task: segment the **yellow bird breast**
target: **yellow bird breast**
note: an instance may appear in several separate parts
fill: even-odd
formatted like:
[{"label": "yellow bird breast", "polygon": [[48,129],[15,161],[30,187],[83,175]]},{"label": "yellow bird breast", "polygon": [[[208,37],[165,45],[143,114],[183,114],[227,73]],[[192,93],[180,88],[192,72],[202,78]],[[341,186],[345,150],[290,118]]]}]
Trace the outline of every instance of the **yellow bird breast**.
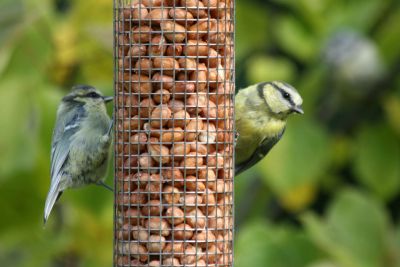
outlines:
[{"label": "yellow bird breast", "polygon": [[237,131],[239,132],[239,136],[238,141],[236,147],[236,163],[240,163],[248,159],[254,152],[263,140],[267,138],[271,138],[279,135],[284,128],[286,124],[286,120],[281,120],[269,117],[265,113],[254,111],[249,111],[244,114],[240,114],[237,119],[236,124]]}]

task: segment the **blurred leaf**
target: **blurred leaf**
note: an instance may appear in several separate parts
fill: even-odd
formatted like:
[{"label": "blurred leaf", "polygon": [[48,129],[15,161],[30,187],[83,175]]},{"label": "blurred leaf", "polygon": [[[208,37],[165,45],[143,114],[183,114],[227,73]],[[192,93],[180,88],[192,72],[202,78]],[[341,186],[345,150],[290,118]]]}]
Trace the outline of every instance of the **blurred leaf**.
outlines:
[{"label": "blurred leaf", "polygon": [[380,51],[385,61],[387,66],[392,66],[400,56],[400,51],[397,47],[398,40],[399,40],[398,36],[400,36],[400,27],[396,26],[400,24],[400,8],[395,8],[397,9],[392,9],[391,13],[385,17],[385,19],[382,24],[377,31],[376,38],[379,48],[380,46]]},{"label": "blurred leaf", "polygon": [[356,0],[351,1],[336,1],[331,10],[330,14],[332,19],[334,18],[333,14],[343,14],[343,21],[339,22],[340,26],[352,25],[353,28],[356,28],[363,32],[366,32],[372,27],[383,11],[390,3],[390,1],[380,1],[374,0],[370,1]]},{"label": "blurred leaf", "polygon": [[238,1],[236,5],[236,20],[241,23],[236,23],[236,58],[241,59],[255,50],[264,48],[268,41],[267,28],[268,22],[268,18],[265,10],[259,8],[256,4]]},{"label": "blurred leaf", "polygon": [[[284,197],[285,195],[294,193],[302,187],[313,187],[326,170],[329,162],[329,153],[327,153],[329,142],[327,134],[320,126],[311,120],[304,117],[289,119],[288,125],[285,133],[280,142],[273,148],[268,156],[258,165],[261,172],[266,183],[271,186],[272,190],[279,195]],[[300,201],[305,205],[309,203],[300,199],[311,200],[312,196],[306,194],[301,196],[297,201]],[[314,194],[312,189],[307,189],[298,191],[300,193],[308,192]],[[290,197],[295,198],[295,196]]]},{"label": "blurred leaf", "polygon": [[279,201],[280,199],[281,204],[285,209],[290,211],[294,213],[294,212],[298,212],[305,208],[306,207],[311,203],[313,202],[317,193],[317,186],[312,184],[304,184],[293,188],[289,191],[279,196]]},{"label": "blurred leaf", "polygon": [[319,251],[313,246],[305,235],[300,231],[294,230],[286,226],[276,226],[261,220],[252,222],[244,226],[238,234],[235,245],[236,257],[235,266],[240,267],[256,266],[291,267],[303,267],[312,262],[320,257]]},{"label": "blurred leaf", "polygon": [[384,107],[387,119],[391,126],[396,132],[399,137],[400,135],[400,123],[398,123],[400,120],[400,96],[395,96],[394,94],[390,94],[384,101]]},{"label": "blurred leaf", "polygon": [[318,61],[314,64],[304,72],[302,74],[299,80],[296,85],[304,100],[303,107],[304,111],[308,114],[313,114],[316,112],[316,108],[319,104],[321,91],[325,90],[324,86],[326,74],[326,68]]},{"label": "blurred leaf", "polygon": [[23,21],[23,5],[21,0],[3,0],[0,4],[0,43],[2,44],[0,47],[0,78],[2,73],[7,66],[12,54],[14,43],[18,38],[20,30],[19,28]]},{"label": "blurred leaf", "polygon": [[309,267],[342,267],[332,262],[327,261],[323,261],[321,262],[313,263],[312,265],[306,266]]},{"label": "blurred leaf", "polygon": [[317,43],[312,34],[306,30],[304,26],[297,20],[291,16],[283,16],[279,18],[273,28],[275,30],[274,33],[275,40],[281,48],[285,50],[290,54],[302,61],[306,63],[311,62],[316,55],[315,51],[317,50]]},{"label": "blurred leaf", "polygon": [[266,56],[255,56],[248,59],[247,64],[247,78],[251,84],[260,82],[265,81],[272,81],[276,80],[285,81],[289,81],[293,80],[296,72],[294,65],[289,61],[283,58],[277,58]]},{"label": "blurred leaf", "polygon": [[269,202],[272,196],[269,194],[267,186],[260,180],[254,168],[249,170],[243,173],[239,176],[235,177],[235,213],[236,217],[235,221],[236,227],[240,228],[242,223],[247,221],[248,218],[263,218],[268,207]]},{"label": "blurred leaf", "polygon": [[[70,26],[76,30],[76,38],[79,42],[76,43],[77,58],[80,63],[80,80],[89,81],[90,84],[98,85],[99,83],[106,84],[111,87],[114,73],[113,71],[112,48],[112,41],[113,27],[111,22],[113,19],[113,5],[112,1],[104,0],[99,1],[93,0],[88,0],[78,4],[74,5],[73,16],[71,17]],[[91,10],[91,16],[87,16],[87,10]]]},{"label": "blurred leaf", "polygon": [[400,143],[396,136],[385,126],[378,125],[376,126],[369,126],[361,129],[358,135],[355,147],[355,160],[354,169],[358,180],[372,191],[385,200],[391,199],[400,189]]},{"label": "blurred leaf", "polygon": [[29,89],[20,84],[15,80],[3,80],[0,84],[0,124],[2,129],[0,132],[0,181],[8,178],[13,172],[22,171],[32,168],[35,161],[35,152],[37,148],[36,139],[37,141],[37,129],[38,115],[34,104],[30,102],[29,94]]},{"label": "blurred leaf", "polygon": [[[399,249],[400,247],[400,223],[398,223],[396,230],[395,238],[396,242],[396,245]],[[400,266],[400,263],[399,264]]]},{"label": "blurred leaf", "polygon": [[36,21],[35,23],[28,26],[15,44],[13,52],[8,65],[4,72],[4,76],[21,76],[27,84],[31,82],[38,82],[47,77],[45,74],[49,63],[51,59],[50,56],[52,51],[51,46],[51,36],[49,30],[43,21]]},{"label": "blurred leaf", "polygon": [[331,256],[341,267],[385,267],[398,266],[388,262],[391,258],[390,253],[392,253],[389,243],[389,228],[388,219],[382,206],[377,203],[370,197],[354,190],[344,190],[338,194],[329,209],[325,219],[321,219],[313,214],[308,214],[302,217],[307,231],[318,246]]}]

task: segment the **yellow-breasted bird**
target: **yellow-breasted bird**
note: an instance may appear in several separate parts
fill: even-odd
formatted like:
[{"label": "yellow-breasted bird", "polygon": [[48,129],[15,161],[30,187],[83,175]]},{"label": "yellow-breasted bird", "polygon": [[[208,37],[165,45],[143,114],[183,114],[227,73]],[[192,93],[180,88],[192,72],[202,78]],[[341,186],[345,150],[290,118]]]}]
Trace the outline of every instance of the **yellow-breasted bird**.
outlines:
[{"label": "yellow-breasted bird", "polygon": [[112,97],[104,97],[96,88],[86,85],[80,85],[72,88],[71,92],[63,98],[58,108],[56,124],[53,133],[51,149],[51,183],[45,204],[44,215],[44,222],[45,224],[55,203],[64,191],[69,188],[79,187],[90,184],[96,184],[104,186],[112,190],[104,182],[106,172],[111,141],[111,131],[113,123],[107,113],[105,104],[113,99]]},{"label": "yellow-breasted bird", "polygon": [[288,116],[293,113],[303,114],[302,106],[302,98],[295,88],[288,84],[283,82],[274,81],[272,82],[264,82],[253,85],[239,91],[236,97],[235,110],[235,121],[238,134],[238,138],[235,149],[236,158],[235,171],[237,175],[254,165],[263,158],[282,137],[286,127],[286,121]]}]

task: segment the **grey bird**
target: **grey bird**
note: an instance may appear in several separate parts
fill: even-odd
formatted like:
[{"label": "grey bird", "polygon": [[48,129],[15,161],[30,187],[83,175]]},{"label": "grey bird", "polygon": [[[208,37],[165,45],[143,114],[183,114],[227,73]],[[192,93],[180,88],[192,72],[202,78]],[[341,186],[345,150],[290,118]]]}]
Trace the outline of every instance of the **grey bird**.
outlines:
[{"label": "grey bird", "polygon": [[69,188],[76,188],[91,184],[95,184],[100,185],[113,190],[104,183],[105,176],[107,169],[111,139],[112,141],[111,131],[113,123],[106,111],[106,103],[112,101],[113,97],[105,97],[96,88],[86,85],[79,85],[73,87],[70,93],[63,97],[58,108],[56,123],[53,133],[51,148],[51,184],[47,197],[44,210],[44,224],[46,223],[54,205],[64,191]]}]

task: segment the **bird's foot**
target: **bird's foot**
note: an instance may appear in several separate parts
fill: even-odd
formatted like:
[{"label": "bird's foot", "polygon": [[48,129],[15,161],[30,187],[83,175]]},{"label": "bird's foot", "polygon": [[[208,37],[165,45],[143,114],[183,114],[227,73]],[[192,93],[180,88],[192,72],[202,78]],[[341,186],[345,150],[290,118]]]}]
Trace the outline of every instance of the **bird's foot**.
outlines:
[{"label": "bird's foot", "polygon": [[111,132],[113,128],[114,123],[114,119],[112,119],[109,126],[107,133],[107,136],[110,136],[111,134]]},{"label": "bird's foot", "polygon": [[96,183],[96,185],[101,186],[111,191],[112,192],[114,192],[114,189],[108,185],[103,182],[104,181],[100,181]]}]

